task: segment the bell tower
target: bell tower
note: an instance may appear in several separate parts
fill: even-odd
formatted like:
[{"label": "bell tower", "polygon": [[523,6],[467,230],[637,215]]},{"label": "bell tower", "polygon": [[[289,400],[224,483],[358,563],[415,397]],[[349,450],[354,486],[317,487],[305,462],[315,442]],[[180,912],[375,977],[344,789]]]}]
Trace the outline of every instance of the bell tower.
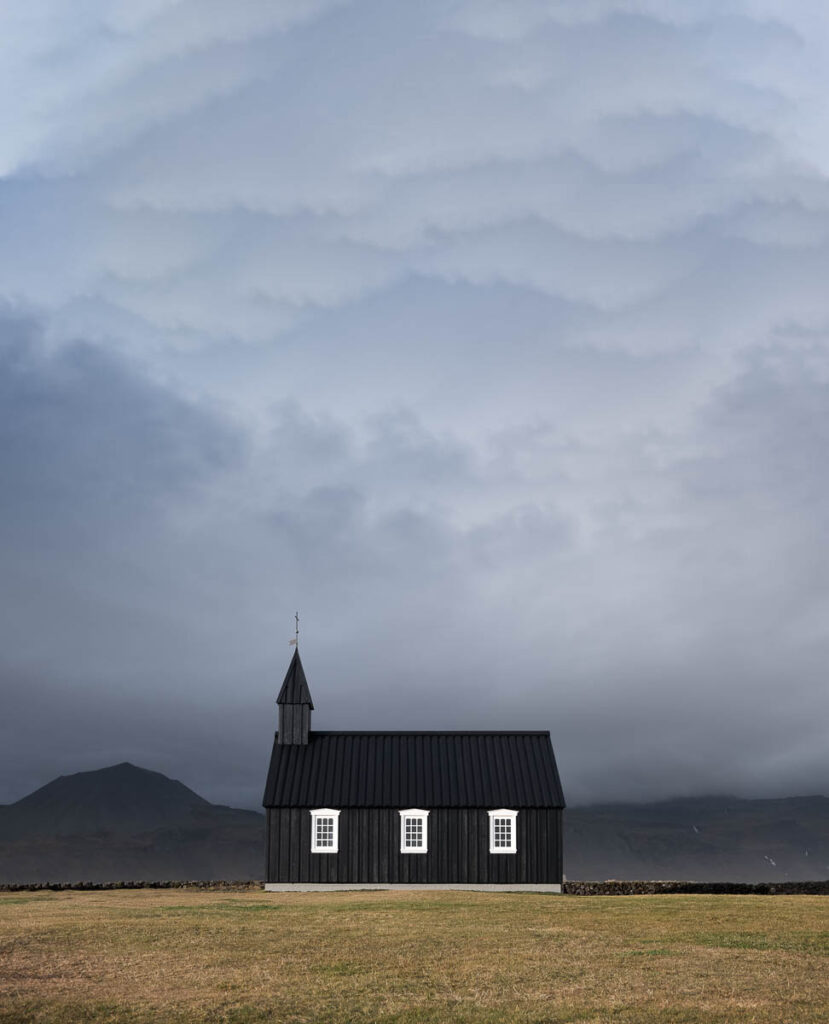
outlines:
[{"label": "bell tower", "polygon": [[279,708],[278,744],[308,745],[309,740],[311,713],[313,705],[299,653],[298,646],[295,650],[276,702]]}]

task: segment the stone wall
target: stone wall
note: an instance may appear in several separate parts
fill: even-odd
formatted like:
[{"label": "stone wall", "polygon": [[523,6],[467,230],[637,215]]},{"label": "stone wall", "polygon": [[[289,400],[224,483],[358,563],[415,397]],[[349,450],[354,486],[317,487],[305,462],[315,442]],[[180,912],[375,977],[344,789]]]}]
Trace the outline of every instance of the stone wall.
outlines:
[{"label": "stone wall", "polygon": [[[808,882],[738,883],[663,881],[621,881],[612,880],[601,882],[565,882],[562,889],[566,895],[587,896],[613,896],[667,894],[705,894],[790,895],[796,894],[829,895],[829,880]],[[263,883],[255,882],[214,880],[210,881],[125,881],[102,883],[83,882],[67,883],[1,884],[0,892],[86,890],[93,891],[127,889],[193,889],[209,891],[236,892],[261,890]]]},{"label": "stone wall", "polygon": [[214,881],[125,881],[111,882],[33,883],[29,884],[21,883],[0,884],[0,892],[39,891],[90,891],[136,889],[193,889],[228,892],[262,890],[263,882],[233,881],[212,880]]},{"label": "stone wall", "polygon": [[570,895],[606,895],[610,896],[658,894],[706,894],[787,895],[796,894],[829,895],[829,881],[750,883],[660,881],[624,881],[611,880],[602,882],[564,882],[563,893]]}]

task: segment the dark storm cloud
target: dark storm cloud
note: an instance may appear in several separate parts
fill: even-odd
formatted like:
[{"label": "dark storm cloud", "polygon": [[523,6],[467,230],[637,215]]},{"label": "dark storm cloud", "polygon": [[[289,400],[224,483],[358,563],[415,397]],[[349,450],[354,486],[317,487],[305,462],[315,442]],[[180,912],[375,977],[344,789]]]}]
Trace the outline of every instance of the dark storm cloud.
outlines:
[{"label": "dark storm cloud", "polygon": [[[244,444],[238,430],[205,408],[176,396],[127,364],[90,345],[76,344],[50,354],[44,349],[35,323],[6,316],[0,322],[0,479],[3,485],[0,554],[3,570],[2,656],[0,660],[3,696],[2,734],[4,791],[18,791],[17,777],[25,751],[32,749],[32,726],[47,762],[67,743],[75,755],[89,748],[92,736],[68,728],[73,717],[96,722],[103,693],[124,693],[124,673],[140,673],[146,645],[175,652],[174,629],[154,627],[148,635],[141,630],[167,598],[143,561],[164,558],[158,537],[174,527],[176,510],[203,499],[206,483],[244,460]],[[99,683],[98,695],[87,687],[90,677]],[[105,747],[105,731],[92,730]],[[46,688],[49,699],[36,698]]]},{"label": "dark storm cloud", "polygon": [[[702,407],[685,441],[696,453],[666,465],[669,438],[622,439],[600,469],[631,485],[627,500],[593,509],[594,534],[587,538],[565,510],[587,490],[571,471],[590,455],[563,440],[552,426],[510,439],[507,464],[498,438],[483,453],[427,431],[411,413],[370,420],[359,429],[310,415],[297,404],[278,406],[259,450],[165,392],[110,371],[135,404],[127,422],[147,423],[146,410],[164,408],[193,465],[189,494],[176,483],[170,498],[187,528],[164,516],[116,553],[100,544],[93,575],[58,544],[49,559],[58,576],[72,568],[72,587],[58,577],[48,589],[51,616],[29,602],[29,617],[17,615],[19,637],[46,622],[51,640],[31,647],[30,661],[54,651],[54,662],[29,686],[24,668],[7,665],[7,765],[18,764],[35,730],[49,750],[48,766],[70,771],[80,748],[93,750],[96,765],[127,748],[133,760],[152,760],[220,798],[253,802],[260,765],[250,752],[265,744],[288,626],[274,629],[277,611],[288,622],[289,596],[312,597],[306,656],[321,726],[521,726],[530,717],[551,724],[574,799],[711,791],[780,792],[819,786],[813,765],[822,755],[822,667],[829,652],[818,609],[826,599],[829,566],[815,557],[815,540],[824,528],[829,492],[822,470],[827,394],[809,352],[769,351]],[[61,429],[50,426],[53,461],[63,463],[74,450],[72,403]],[[26,388],[41,393],[56,374],[52,361],[27,358]],[[91,617],[107,624],[93,652],[64,633],[66,619],[89,640]],[[206,510],[198,510],[210,481],[230,475],[236,485]],[[111,420],[107,405],[93,405],[84,429],[93,436]],[[140,467],[157,442],[139,432],[130,442]],[[101,532],[124,529],[121,508],[111,505]],[[559,502],[538,500],[550,472],[558,481]],[[30,594],[44,587],[35,573]],[[84,507],[86,485],[74,494]]]},{"label": "dark storm cloud", "polygon": [[127,758],[174,773],[214,798],[255,803],[295,607],[303,618],[303,650],[320,726],[551,727],[571,800],[733,790],[748,794],[825,790],[829,564],[825,558],[829,200],[825,107],[829,20],[812,3],[745,0],[691,4],[678,0],[482,0],[453,4],[193,2],[8,3],[1,14],[0,295],[6,305],[0,371],[3,743],[0,799],[17,796],[50,774]]},{"label": "dark storm cloud", "polygon": [[35,533],[41,529],[95,535],[100,530],[126,530],[145,517],[163,515],[168,503],[186,494],[202,480],[241,458],[240,435],[215,417],[132,371],[123,361],[87,344],[77,343],[52,354],[45,352],[32,322],[0,317],[0,473],[4,488],[2,529],[10,526]]}]

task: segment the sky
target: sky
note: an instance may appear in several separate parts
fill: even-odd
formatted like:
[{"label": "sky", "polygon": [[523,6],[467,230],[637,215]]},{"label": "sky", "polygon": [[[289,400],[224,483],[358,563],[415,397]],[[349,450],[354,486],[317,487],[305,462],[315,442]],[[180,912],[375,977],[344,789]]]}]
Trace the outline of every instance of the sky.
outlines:
[{"label": "sky", "polygon": [[129,761],[174,776],[215,802],[259,805],[297,609],[302,655],[320,729],[550,729],[570,804],[726,793],[752,797],[829,793],[829,133],[829,8],[814,0],[284,0],[4,0],[0,27],[0,802],[12,802],[58,775]]}]

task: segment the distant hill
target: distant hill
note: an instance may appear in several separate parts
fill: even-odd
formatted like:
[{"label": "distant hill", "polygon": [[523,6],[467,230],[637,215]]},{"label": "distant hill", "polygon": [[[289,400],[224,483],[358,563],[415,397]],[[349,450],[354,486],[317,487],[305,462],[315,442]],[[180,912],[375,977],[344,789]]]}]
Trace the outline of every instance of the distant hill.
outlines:
[{"label": "distant hill", "polygon": [[254,879],[262,876],[264,851],[264,819],[263,814],[211,804],[186,786],[162,774],[124,763],[104,769],[62,776],[11,805],[0,806],[0,882],[52,881],[97,881],[224,878]]},{"label": "distant hill", "polygon": [[61,776],[12,805],[0,807],[0,840],[41,836],[86,835],[98,833],[133,834],[170,826],[240,823],[262,818],[256,813],[211,804],[186,786],[159,773],[125,762],[105,769]]},{"label": "distant hill", "polygon": [[[14,804],[0,807],[0,882],[226,879],[261,879],[264,857],[264,816],[258,813],[211,804],[186,786],[159,773],[126,764],[60,777]],[[746,800],[730,797],[708,797],[643,804],[614,804],[568,809],[565,813],[565,869],[568,879],[675,879],[709,881],[789,881],[829,879],[829,798],[816,796],[768,800]]]}]

